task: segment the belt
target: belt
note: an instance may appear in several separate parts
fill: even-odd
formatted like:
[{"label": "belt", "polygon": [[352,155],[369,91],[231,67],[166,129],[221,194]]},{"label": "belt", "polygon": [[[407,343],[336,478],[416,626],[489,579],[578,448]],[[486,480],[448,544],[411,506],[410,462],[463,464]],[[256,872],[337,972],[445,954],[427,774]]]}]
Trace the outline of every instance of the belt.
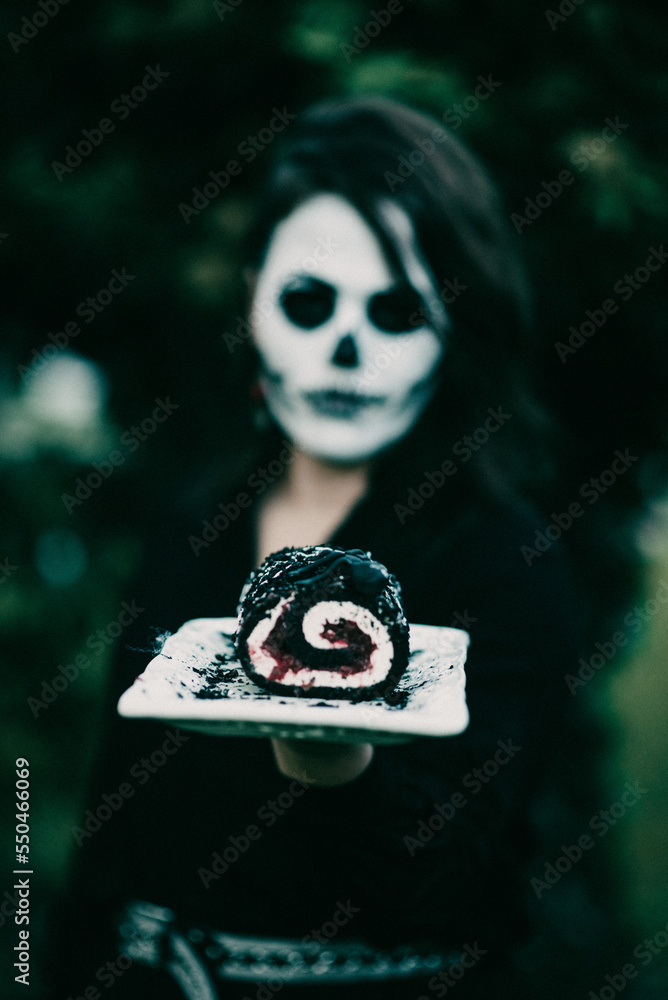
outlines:
[{"label": "belt", "polygon": [[299,940],[242,935],[208,929],[192,928],[186,929],[179,926],[172,910],[150,903],[136,901],[126,906],[119,922],[120,952],[135,962],[168,972],[180,984],[185,996],[191,1000],[217,1000],[215,980],[261,980],[281,983],[307,984],[319,981],[345,983],[414,977],[433,974],[460,960],[462,953],[457,951],[446,952],[434,947],[406,945],[389,950],[377,949],[361,940],[329,941],[324,945]]}]

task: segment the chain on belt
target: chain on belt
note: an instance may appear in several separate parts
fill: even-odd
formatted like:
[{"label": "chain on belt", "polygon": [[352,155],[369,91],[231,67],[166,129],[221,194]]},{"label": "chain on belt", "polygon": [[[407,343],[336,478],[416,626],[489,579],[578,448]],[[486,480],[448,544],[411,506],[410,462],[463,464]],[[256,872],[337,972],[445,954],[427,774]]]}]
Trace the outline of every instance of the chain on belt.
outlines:
[{"label": "chain on belt", "polygon": [[388,950],[378,949],[360,940],[330,941],[325,945],[289,939],[259,937],[195,928],[185,929],[178,925],[171,910],[145,902],[134,902],[126,906],[119,925],[122,953],[138,963],[165,970],[180,982],[186,996],[198,1000],[215,1000],[217,995],[213,983],[217,979],[252,980],[276,980],[282,983],[311,983],[317,980],[342,983],[390,979],[433,974],[458,960],[460,953],[440,951],[435,948],[407,945]]}]

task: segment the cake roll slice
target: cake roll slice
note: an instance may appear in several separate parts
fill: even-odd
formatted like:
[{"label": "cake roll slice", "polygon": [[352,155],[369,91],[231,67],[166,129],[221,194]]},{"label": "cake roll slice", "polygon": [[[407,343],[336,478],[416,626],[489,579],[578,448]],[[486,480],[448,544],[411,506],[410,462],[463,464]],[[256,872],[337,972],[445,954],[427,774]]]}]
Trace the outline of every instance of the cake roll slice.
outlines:
[{"label": "cake roll slice", "polygon": [[381,696],[392,690],[409,662],[409,631],[402,605],[400,585],[386,567],[361,550],[346,550],[324,546],[286,548],[269,556],[247,581],[240,597],[235,643],[238,658],[248,676],[263,689],[287,695],[359,700]]}]

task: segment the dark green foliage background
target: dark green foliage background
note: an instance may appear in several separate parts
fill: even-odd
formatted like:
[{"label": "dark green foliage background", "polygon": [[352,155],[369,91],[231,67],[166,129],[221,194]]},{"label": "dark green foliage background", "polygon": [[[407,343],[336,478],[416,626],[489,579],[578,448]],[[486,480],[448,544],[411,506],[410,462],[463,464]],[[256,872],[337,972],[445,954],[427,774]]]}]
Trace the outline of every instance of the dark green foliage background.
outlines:
[{"label": "dark green foliage background", "polygon": [[[658,273],[564,364],[553,346],[613,294],[613,285],[668,239],[668,27],[661,3],[585,0],[551,25],[543,4],[412,0],[370,44],[351,51],[371,13],[365,2],[244,0],[234,8],[201,0],[72,0],[24,45],[10,42],[37,4],[6,0],[0,11],[2,57],[3,331],[0,347],[0,555],[17,568],[0,585],[4,685],[0,789],[3,805],[12,801],[13,760],[20,755],[31,760],[35,935],[42,933],[51,895],[62,882],[97,737],[98,711],[109,655],[93,657],[91,666],[53,705],[34,716],[26,700],[85,648],[87,637],[116,617],[151,521],[169,488],[215,457],[232,462],[243,445],[234,362],[220,335],[235,328],[241,310],[239,249],[250,204],[262,173],[262,155],[250,164],[238,156],[238,144],[267,125],[276,107],[295,113],[320,96],[374,92],[406,99],[441,118],[490,74],[500,86],[461,125],[460,134],[482,157],[503,189],[509,217],[566,168],[575,182],[518,236],[535,288],[540,382],[565,431],[560,484],[544,499],[546,515],[566,508],[586,479],[609,467],[615,449],[628,447],[642,459],[595,509],[595,529],[609,538],[609,592],[602,590],[601,604],[623,592],[628,534],[622,530],[664,486],[668,388],[665,273]],[[101,366],[109,387],[106,411],[83,438],[37,418],[26,403],[24,367],[75,314],[78,303],[107,285],[112,269],[125,267],[136,279],[74,340],[70,348]],[[170,397],[180,408],[89,500],[69,513],[60,497],[91,471],[91,447],[105,459],[125,431],[152,413],[155,398]],[[87,569],[69,587],[48,586],[35,567],[35,544],[43,532],[60,528],[76,532],[87,549]],[[244,170],[205,210],[185,224],[178,206],[235,156]],[[106,116],[117,126],[77,168],[58,179],[52,165]],[[110,104],[158,64],[169,76],[122,122],[109,113]],[[626,916],[644,933],[664,927],[668,910],[655,891],[635,896]],[[623,743],[613,699],[601,698],[593,708],[612,731],[610,752]],[[11,887],[12,818],[3,825],[1,890]],[[629,127],[601,153],[590,145],[616,116]],[[635,828],[636,849],[649,855],[661,845]],[[571,159],[584,145],[593,152],[584,171]],[[0,929],[3,949],[15,935],[9,920]],[[647,677],[661,676],[657,659],[647,664]],[[619,841],[616,857],[628,856],[630,842]],[[613,797],[583,806],[587,816]],[[39,955],[35,956],[35,996],[39,996]]]}]

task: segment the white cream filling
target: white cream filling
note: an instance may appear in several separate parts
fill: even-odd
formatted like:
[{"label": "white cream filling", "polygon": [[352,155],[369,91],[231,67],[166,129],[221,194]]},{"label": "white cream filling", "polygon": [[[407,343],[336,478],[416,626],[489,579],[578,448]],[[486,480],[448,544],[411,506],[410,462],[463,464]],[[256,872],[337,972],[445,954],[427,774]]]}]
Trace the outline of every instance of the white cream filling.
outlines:
[{"label": "white cream filling", "polygon": [[[388,675],[392,663],[393,647],[387,628],[367,609],[350,602],[322,601],[307,610],[302,623],[304,637],[313,648],[321,649],[344,648],[346,644],[344,640],[332,642],[321,635],[327,625],[335,625],[341,621],[351,621],[370,638],[376,647],[371,654],[369,667],[365,670],[351,673],[345,676],[339,671],[316,670],[308,667],[285,671],[281,683],[303,687],[366,687],[381,681]],[[262,648],[284,609],[295,597],[294,591],[289,597],[281,599],[266,618],[262,619],[253,629],[248,638],[249,655],[255,670],[268,679],[277,665],[275,658]]]},{"label": "white cream filling", "polygon": [[272,631],[284,608],[291,603],[297,592],[292,592],[288,597],[280,599],[278,603],[272,608],[270,614],[258,622],[251,632],[247,641],[249,656],[255,670],[267,678],[276,665],[275,659],[263,649],[263,645]]}]

